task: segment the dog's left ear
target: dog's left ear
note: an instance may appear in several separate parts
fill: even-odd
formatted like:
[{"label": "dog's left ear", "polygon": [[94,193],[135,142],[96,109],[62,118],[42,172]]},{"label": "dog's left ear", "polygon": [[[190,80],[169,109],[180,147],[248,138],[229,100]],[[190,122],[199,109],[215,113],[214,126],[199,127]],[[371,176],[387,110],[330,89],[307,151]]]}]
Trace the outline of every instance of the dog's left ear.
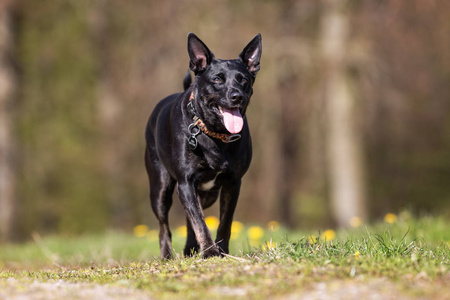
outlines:
[{"label": "dog's left ear", "polygon": [[239,57],[253,76],[255,76],[260,69],[260,60],[262,52],[262,39],[261,34],[257,34],[248,44],[243,50],[239,56]]}]

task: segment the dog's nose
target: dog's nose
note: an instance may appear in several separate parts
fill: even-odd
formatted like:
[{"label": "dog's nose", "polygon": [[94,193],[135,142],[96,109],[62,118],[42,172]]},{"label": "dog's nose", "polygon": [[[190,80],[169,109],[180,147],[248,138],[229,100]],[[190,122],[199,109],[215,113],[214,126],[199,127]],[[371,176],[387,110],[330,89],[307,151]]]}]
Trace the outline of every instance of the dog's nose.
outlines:
[{"label": "dog's nose", "polygon": [[240,92],[232,92],[230,95],[230,99],[233,104],[241,104],[244,98],[244,95]]}]

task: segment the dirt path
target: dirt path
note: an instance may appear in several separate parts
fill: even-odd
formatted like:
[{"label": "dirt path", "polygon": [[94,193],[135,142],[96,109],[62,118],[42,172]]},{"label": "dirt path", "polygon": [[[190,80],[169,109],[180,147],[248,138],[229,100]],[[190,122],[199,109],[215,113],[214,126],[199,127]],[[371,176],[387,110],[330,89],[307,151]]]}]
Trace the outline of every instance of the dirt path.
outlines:
[{"label": "dirt path", "polygon": [[8,279],[0,280],[0,300],[39,300],[62,299],[66,300],[79,299],[113,300],[118,299],[132,299],[137,300],[152,299],[145,291],[122,287],[118,287],[109,285],[92,284],[86,283],[73,283],[60,280],[56,281],[41,282],[35,281],[27,281],[10,278]]},{"label": "dirt path", "polygon": [[[397,300],[416,299],[450,299],[449,290],[442,284],[437,285],[427,283],[423,285],[399,286],[384,279],[373,279],[367,282],[337,280],[326,282],[314,283],[306,288],[295,291],[287,295],[272,297],[268,297],[278,299],[303,299],[314,300],[365,299],[378,300],[393,299]],[[108,285],[67,282],[63,280],[43,282],[28,280],[9,279],[0,279],[0,300],[41,300],[62,299],[66,300],[79,299],[100,299],[104,300],[119,299],[133,299],[137,300],[154,299],[148,291],[113,285]],[[246,299],[255,294],[251,287],[216,287],[210,289],[208,294],[229,299]],[[263,294],[256,298],[264,298]]]}]

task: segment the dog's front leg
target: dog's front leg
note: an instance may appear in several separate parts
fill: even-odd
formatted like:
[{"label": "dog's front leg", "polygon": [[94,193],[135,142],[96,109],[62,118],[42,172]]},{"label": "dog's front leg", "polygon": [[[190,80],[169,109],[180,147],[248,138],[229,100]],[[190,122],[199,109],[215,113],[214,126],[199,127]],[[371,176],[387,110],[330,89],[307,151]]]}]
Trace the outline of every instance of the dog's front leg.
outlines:
[{"label": "dog's front leg", "polygon": [[220,256],[219,251],[213,240],[210,232],[205,222],[202,208],[193,184],[191,183],[184,183],[178,182],[178,194],[185,211],[185,213],[191,225],[194,232],[201,251],[203,257],[205,258],[213,256]]},{"label": "dog's front leg", "polygon": [[223,185],[221,190],[220,203],[220,223],[217,231],[217,235],[216,242],[219,248],[221,253],[229,254],[229,242],[231,234],[231,229],[233,218],[234,213],[239,195],[240,192],[241,180],[236,180]]}]

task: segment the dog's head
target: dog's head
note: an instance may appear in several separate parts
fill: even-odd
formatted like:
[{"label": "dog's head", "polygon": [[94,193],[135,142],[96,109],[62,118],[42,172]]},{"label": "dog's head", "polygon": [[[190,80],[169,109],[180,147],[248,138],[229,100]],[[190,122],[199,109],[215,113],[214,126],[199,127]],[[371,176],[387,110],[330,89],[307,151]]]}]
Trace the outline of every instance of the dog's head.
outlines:
[{"label": "dog's head", "polygon": [[245,113],[253,91],[252,87],[255,80],[255,77],[260,68],[260,61],[262,49],[261,38],[260,34],[256,35],[243,50],[240,54],[237,59],[229,60],[224,60],[216,59],[214,55],[202,41],[195,34],[191,33],[188,36],[188,52],[190,59],[190,69],[194,72],[195,76],[194,88],[196,89],[196,98],[198,101],[194,104],[201,118],[210,129],[219,132],[228,132],[234,134],[239,133],[243,127]]}]

